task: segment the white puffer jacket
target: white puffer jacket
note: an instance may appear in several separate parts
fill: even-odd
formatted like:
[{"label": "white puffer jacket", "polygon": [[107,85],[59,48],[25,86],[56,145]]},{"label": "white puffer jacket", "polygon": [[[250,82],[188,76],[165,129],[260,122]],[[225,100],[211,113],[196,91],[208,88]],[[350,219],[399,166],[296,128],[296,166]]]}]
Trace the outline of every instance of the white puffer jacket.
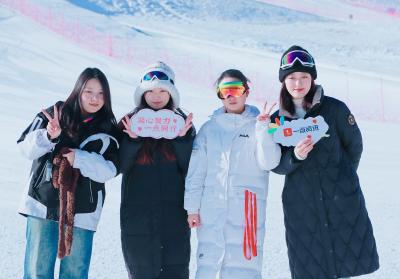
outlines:
[{"label": "white puffer jacket", "polygon": [[[225,113],[224,107],[215,111],[211,119],[202,126],[195,140],[186,181],[184,205],[189,214],[200,213],[201,225],[197,231],[198,242],[196,279],[209,279],[220,278],[261,279],[262,257],[262,252],[265,229],[266,202],[268,190],[269,170],[277,166],[280,160],[281,153],[279,145],[272,141],[272,137],[268,132],[268,122],[260,122],[256,120],[259,110],[255,107],[246,105],[245,110],[242,114]],[[244,257],[243,246],[245,223],[245,189],[257,194],[257,248],[258,256],[248,260]]]}]

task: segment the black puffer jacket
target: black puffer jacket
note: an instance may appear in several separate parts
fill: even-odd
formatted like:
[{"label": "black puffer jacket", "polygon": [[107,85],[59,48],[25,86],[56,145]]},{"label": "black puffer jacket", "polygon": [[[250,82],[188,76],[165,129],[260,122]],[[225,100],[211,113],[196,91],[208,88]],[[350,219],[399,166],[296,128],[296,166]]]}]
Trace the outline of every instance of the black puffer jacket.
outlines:
[{"label": "black puffer jacket", "polygon": [[[304,161],[297,160],[294,155],[294,147],[282,147],[282,156],[279,166],[272,171],[286,175],[282,197],[286,235],[290,268],[293,279],[329,279],[356,276],[373,272],[379,268],[378,255],[372,227],[367,211],[363,194],[361,190],[358,177],[356,172],[362,151],[362,139],[360,131],[354,119],[346,105],[339,100],[323,95],[323,88],[319,86],[315,95],[313,105],[304,118],[322,115],[329,126],[328,137],[323,138],[317,143]],[[290,121],[289,113],[282,110],[273,114],[271,119],[283,115]]]},{"label": "black puffer jacket", "polygon": [[[171,140],[161,139],[157,140],[151,139],[152,143],[153,163],[143,165],[136,162],[138,152],[142,146],[144,138],[132,139],[126,135],[123,139],[120,150],[121,170],[123,174],[122,180],[121,225],[121,235],[123,254],[130,278],[143,279],[161,278],[166,279],[189,279],[190,243],[190,230],[187,223],[187,214],[183,207],[184,187],[184,181],[190,158],[195,132],[194,127],[183,137]],[[168,142],[176,157],[174,161],[167,161],[159,151],[158,146],[160,141]]]}]

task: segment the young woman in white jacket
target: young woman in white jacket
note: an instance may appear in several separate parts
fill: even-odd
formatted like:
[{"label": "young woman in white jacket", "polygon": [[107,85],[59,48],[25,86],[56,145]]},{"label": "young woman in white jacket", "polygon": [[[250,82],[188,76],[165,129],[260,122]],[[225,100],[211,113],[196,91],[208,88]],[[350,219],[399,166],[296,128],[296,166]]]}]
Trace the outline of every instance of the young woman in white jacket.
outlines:
[{"label": "young woman in white jacket", "polygon": [[214,112],[213,116],[201,128],[194,142],[189,168],[185,183],[184,206],[188,213],[188,223],[191,228],[197,228],[198,247],[197,252],[197,266],[196,279],[261,279],[263,244],[265,232],[265,218],[268,187],[269,170],[275,168],[279,164],[281,153],[279,145],[273,142],[271,135],[267,133],[271,108],[260,113],[256,107],[245,104],[249,93],[248,79],[238,70],[232,69],[223,72],[217,81],[217,95],[222,100],[223,106]]}]

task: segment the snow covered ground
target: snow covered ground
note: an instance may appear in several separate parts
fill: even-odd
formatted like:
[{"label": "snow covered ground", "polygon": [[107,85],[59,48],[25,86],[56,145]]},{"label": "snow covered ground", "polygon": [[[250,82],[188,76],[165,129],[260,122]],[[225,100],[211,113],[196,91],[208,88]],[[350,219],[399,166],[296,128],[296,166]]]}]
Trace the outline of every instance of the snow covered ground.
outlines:
[{"label": "snow covered ground", "polygon": [[[400,123],[397,111],[400,104],[399,85],[397,65],[400,61],[400,20],[383,14],[349,5],[345,1],[319,0],[318,9],[310,9],[316,1],[295,1],[299,8],[294,10],[262,3],[272,1],[235,1],[228,5],[223,1],[185,1],[181,0],[151,1],[112,1],[84,1],[54,1],[24,1],[58,10],[66,17],[97,28],[101,31],[128,38],[134,49],[141,50],[140,55],[128,63],[119,58],[105,56],[87,48],[88,42],[78,44],[11,10],[2,4],[11,1],[0,0],[0,108],[2,139],[0,147],[1,160],[0,165],[0,250],[0,278],[21,278],[23,267],[25,220],[16,213],[28,175],[30,163],[20,155],[15,143],[21,132],[39,110],[67,96],[80,72],[87,66],[97,66],[106,73],[112,90],[114,110],[118,118],[131,109],[133,104],[133,90],[140,78],[141,68],[149,62],[159,59],[166,61],[177,71],[177,87],[181,92],[183,107],[195,114],[195,124],[198,128],[220,103],[213,91],[213,81],[223,69],[234,67],[241,69],[253,82],[252,102],[260,106],[263,100],[276,100],[278,96],[277,66],[281,52],[293,43],[302,45],[310,50],[316,58],[320,83],[326,88],[327,93],[345,100],[356,113],[364,139],[364,151],[359,170],[360,178],[375,231],[382,268],[374,274],[362,278],[396,279],[400,273],[400,205],[397,194],[400,194],[396,173],[400,167],[400,149],[395,143],[400,134]],[[120,248],[119,216],[120,176],[107,183],[107,197],[103,214],[95,239],[90,278],[127,278]],[[271,175],[264,268],[264,278],[283,279],[289,278],[280,194],[283,184],[282,176]],[[354,20],[336,18],[320,12],[327,6],[330,12],[337,15],[354,14]],[[398,0],[379,2],[391,7],[399,8]],[[369,15],[369,22],[358,15]],[[197,247],[193,236],[193,252]],[[190,269],[195,270],[194,261]]]}]

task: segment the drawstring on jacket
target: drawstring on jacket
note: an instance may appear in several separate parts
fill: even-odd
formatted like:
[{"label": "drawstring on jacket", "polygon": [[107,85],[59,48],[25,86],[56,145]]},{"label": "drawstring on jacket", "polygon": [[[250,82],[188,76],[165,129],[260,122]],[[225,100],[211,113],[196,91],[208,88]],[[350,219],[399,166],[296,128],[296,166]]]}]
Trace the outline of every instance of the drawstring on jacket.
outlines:
[{"label": "drawstring on jacket", "polygon": [[252,256],[255,257],[257,256],[257,209],[256,194],[246,190],[245,193],[245,227],[244,231],[243,250],[244,257],[248,260],[251,260]]}]

